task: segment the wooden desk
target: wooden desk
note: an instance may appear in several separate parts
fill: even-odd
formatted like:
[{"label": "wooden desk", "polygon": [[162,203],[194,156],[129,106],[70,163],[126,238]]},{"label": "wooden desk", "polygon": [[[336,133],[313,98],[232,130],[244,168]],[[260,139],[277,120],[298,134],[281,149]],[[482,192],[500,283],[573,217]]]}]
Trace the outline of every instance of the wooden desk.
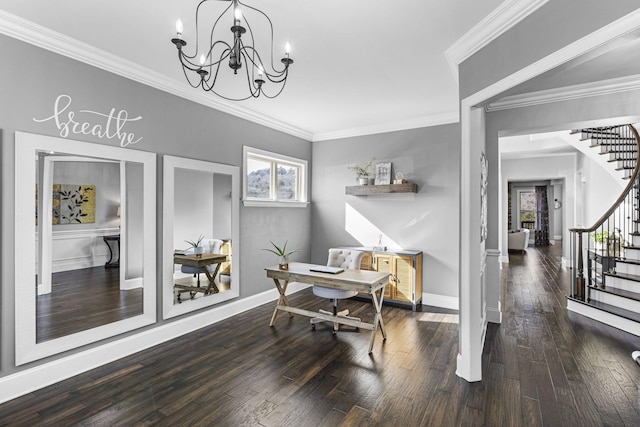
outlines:
[{"label": "wooden desk", "polygon": [[[274,326],[278,311],[289,312],[291,317],[296,314],[314,318],[320,318],[335,323],[343,324],[372,331],[368,351],[371,354],[377,330],[379,325],[384,340],[386,340],[386,333],[381,313],[381,308],[384,296],[384,288],[389,283],[390,273],[359,270],[345,270],[341,273],[337,274],[322,273],[309,271],[315,265],[295,262],[289,264],[289,270],[281,270],[276,266],[266,268],[267,277],[272,278],[280,295],[271,319],[270,326]],[[356,319],[346,318],[318,312],[291,307],[286,296],[287,285],[291,282],[298,282],[345,290],[351,290],[370,294],[373,306],[375,310],[375,315],[373,323],[366,323]]]},{"label": "wooden desk", "polygon": [[[193,286],[174,283],[174,287],[183,291],[188,291],[192,293],[192,298],[195,293],[201,292],[205,295],[219,292],[214,280],[220,269],[220,265],[227,260],[227,256],[223,254],[205,254],[197,255],[193,254],[185,255],[176,253],[174,256],[174,264],[179,264],[192,267],[200,268],[207,277],[208,279],[208,287]],[[212,274],[207,267],[213,264],[218,264]],[[180,294],[178,294],[178,302],[181,302],[180,298]]]}]

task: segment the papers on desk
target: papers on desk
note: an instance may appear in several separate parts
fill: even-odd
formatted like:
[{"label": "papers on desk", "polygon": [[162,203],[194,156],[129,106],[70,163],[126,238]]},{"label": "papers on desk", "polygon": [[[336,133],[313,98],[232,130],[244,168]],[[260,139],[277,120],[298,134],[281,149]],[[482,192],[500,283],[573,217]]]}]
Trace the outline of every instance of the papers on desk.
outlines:
[{"label": "papers on desk", "polygon": [[333,274],[338,274],[344,271],[344,269],[337,267],[332,267],[319,265],[311,268],[309,270],[313,272],[317,272]]}]

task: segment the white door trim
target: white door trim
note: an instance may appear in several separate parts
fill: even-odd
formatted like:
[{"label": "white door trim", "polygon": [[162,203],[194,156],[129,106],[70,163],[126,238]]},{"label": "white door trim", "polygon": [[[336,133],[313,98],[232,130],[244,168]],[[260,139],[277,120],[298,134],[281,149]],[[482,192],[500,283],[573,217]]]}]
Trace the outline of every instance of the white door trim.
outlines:
[{"label": "white door trim", "polygon": [[460,303],[459,350],[456,374],[468,381],[480,381],[482,377],[481,364],[483,343],[479,339],[483,333],[479,319],[473,316],[473,307],[480,279],[480,264],[472,260],[472,254],[478,251],[480,245],[479,232],[472,227],[480,216],[480,205],[472,203],[472,193],[480,189],[479,176],[472,175],[469,170],[473,162],[480,162],[472,156],[471,136],[478,131],[479,125],[472,120],[472,113],[484,102],[508,89],[526,81],[581,55],[601,45],[640,27],[640,8],[614,22],[483,89],[461,100],[461,155],[460,164],[461,168],[460,201],[460,289],[459,293]]}]

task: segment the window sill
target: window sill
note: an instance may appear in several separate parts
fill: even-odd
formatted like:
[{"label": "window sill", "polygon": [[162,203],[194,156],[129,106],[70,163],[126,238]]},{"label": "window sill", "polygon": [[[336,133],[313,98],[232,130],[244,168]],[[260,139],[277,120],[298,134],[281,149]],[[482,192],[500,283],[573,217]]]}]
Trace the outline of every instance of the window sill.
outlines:
[{"label": "window sill", "polygon": [[271,201],[249,200],[242,200],[244,207],[276,207],[299,208],[306,208],[309,204],[309,202],[299,202]]}]

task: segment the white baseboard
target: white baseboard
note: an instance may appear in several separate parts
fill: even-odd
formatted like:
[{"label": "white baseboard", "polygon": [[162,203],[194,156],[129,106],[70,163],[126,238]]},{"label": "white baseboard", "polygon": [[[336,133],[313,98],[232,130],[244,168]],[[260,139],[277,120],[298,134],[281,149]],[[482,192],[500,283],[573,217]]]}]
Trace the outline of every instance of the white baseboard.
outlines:
[{"label": "white baseboard", "polygon": [[52,271],[53,273],[97,267],[104,266],[109,259],[108,254],[94,254],[96,255],[61,259],[52,259]]},{"label": "white baseboard", "polygon": [[120,284],[120,290],[130,290],[134,289],[143,288],[144,283],[144,279],[141,277],[138,278],[129,279],[123,280],[125,281]]},{"label": "white baseboard", "polygon": [[502,263],[509,263],[509,259],[508,255],[501,255],[499,259],[499,262]]},{"label": "white baseboard", "polygon": [[37,287],[37,295],[44,295],[49,294],[52,292],[52,288],[51,284],[38,284]]},{"label": "white baseboard", "polygon": [[[0,378],[0,404],[90,370],[197,330],[277,299],[279,295],[276,288],[208,310],[131,335],[122,339],[99,346],[56,360]],[[292,294],[311,286],[299,283],[289,285],[287,294]]]},{"label": "white baseboard", "polygon": [[458,310],[459,308],[459,301],[458,297],[445,296],[436,294],[426,293],[422,293],[422,305],[426,305],[449,309]]}]

